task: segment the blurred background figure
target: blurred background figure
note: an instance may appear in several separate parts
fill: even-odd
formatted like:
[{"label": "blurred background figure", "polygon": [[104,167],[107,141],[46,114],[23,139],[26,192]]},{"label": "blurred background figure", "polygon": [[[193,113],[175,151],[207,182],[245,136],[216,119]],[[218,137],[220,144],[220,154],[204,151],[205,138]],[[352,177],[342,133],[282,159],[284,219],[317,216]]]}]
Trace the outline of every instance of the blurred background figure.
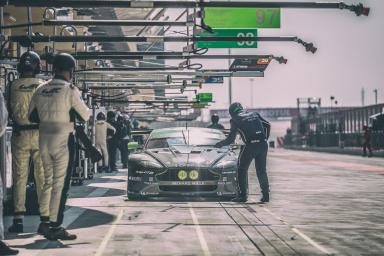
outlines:
[{"label": "blurred background figure", "polygon": [[101,112],[97,114],[97,120],[95,124],[95,143],[97,148],[101,151],[102,155],[102,160],[98,162],[98,172],[104,172],[102,171],[108,172],[109,170],[109,157],[107,143],[107,133],[110,132],[113,136],[116,130],[110,123],[106,122],[106,118],[104,113]]},{"label": "blurred background figure", "polygon": [[126,125],[126,121],[122,115],[117,116],[117,124],[115,136],[114,136],[117,143],[117,146],[120,152],[121,157],[121,161],[123,165],[123,168],[128,168],[128,129]]},{"label": "blurred background figure", "polygon": [[[109,168],[108,172],[110,172],[117,171],[116,164],[116,152],[118,145],[118,141],[116,141],[116,132],[112,133],[111,131],[107,131],[107,145],[109,157]],[[116,114],[113,110],[107,112],[107,122],[113,127],[114,127],[117,132],[117,129]]]},{"label": "blurred background figure", "polygon": [[365,125],[363,127],[364,134],[363,135],[363,155],[364,157],[367,156],[367,148],[369,152],[368,157],[372,157],[373,155],[371,145],[371,130],[369,126]]},{"label": "blurred background figure", "polygon": [[216,129],[223,130],[224,128],[224,126],[219,123],[219,116],[217,114],[213,114],[211,117],[211,121],[212,123],[206,128]]}]

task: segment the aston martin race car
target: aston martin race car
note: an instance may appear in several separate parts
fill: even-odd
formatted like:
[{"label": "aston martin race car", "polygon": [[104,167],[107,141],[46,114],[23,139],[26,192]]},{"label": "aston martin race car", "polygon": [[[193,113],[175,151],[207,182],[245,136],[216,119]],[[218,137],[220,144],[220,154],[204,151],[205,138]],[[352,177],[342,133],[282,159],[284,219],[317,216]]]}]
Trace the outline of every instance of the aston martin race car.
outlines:
[{"label": "aston martin race car", "polygon": [[219,141],[225,138],[224,133],[218,130],[194,127],[186,128],[176,128],[156,129],[151,132],[142,149],[130,154],[128,162],[128,174],[127,195],[129,199],[141,199],[151,197],[174,196],[189,197],[187,196],[208,197],[212,196],[224,198],[232,198],[236,196],[237,188],[237,162],[238,156],[230,147],[214,148],[214,145]]}]

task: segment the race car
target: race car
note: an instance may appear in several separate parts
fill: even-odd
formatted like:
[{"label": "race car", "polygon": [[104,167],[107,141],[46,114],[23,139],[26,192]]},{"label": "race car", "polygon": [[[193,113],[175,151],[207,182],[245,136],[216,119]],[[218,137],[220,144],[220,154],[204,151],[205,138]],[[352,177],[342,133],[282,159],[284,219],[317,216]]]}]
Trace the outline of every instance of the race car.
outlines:
[{"label": "race car", "polygon": [[128,174],[127,195],[129,199],[141,199],[151,197],[187,197],[191,196],[204,197],[217,197],[230,199],[236,196],[237,190],[237,161],[238,157],[234,150],[230,147],[216,148],[214,146],[217,142],[225,138],[224,132],[218,130],[206,128],[193,127],[185,128],[176,127],[174,128],[156,129],[151,132],[142,149],[130,154],[128,162]]}]

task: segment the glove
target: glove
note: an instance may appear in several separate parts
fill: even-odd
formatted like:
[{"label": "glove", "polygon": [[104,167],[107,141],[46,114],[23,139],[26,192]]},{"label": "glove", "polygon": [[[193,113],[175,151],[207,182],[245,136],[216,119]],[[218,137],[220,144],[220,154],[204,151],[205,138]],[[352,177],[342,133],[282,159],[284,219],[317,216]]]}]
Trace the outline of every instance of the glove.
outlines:
[{"label": "glove", "polygon": [[213,146],[216,148],[221,148],[222,146],[221,147],[220,143],[217,143]]}]

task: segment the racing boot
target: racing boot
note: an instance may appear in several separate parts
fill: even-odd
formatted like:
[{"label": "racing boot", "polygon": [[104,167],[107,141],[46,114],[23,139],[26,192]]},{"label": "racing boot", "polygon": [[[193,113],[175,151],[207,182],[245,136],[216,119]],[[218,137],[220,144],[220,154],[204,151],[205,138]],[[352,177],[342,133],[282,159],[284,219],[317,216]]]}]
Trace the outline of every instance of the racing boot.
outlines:
[{"label": "racing boot", "polygon": [[20,252],[19,251],[11,248],[6,244],[2,241],[0,239],[0,255],[16,255]]},{"label": "racing boot", "polygon": [[18,218],[17,219],[13,219],[13,224],[8,228],[8,232],[13,233],[23,233],[23,220]]},{"label": "racing boot", "polygon": [[61,227],[52,227],[54,228],[50,228],[48,233],[45,235],[43,236],[47,239],[51,241],[62,240],[73,240],[77,239],[77,236],[74,234],[70,234],[65,228]]},{"label": "racing boot", "polygon": [[270,201],[269,194],[270,193],[263,193],[262,198],[260,200],[261,203],[266,203]]},{"label": "racing boot", "polygon": [[41,222],[38,228],[37,233],[44,236],[48,235],[48,234],[50,230],[49,223],[45,222]]}]

